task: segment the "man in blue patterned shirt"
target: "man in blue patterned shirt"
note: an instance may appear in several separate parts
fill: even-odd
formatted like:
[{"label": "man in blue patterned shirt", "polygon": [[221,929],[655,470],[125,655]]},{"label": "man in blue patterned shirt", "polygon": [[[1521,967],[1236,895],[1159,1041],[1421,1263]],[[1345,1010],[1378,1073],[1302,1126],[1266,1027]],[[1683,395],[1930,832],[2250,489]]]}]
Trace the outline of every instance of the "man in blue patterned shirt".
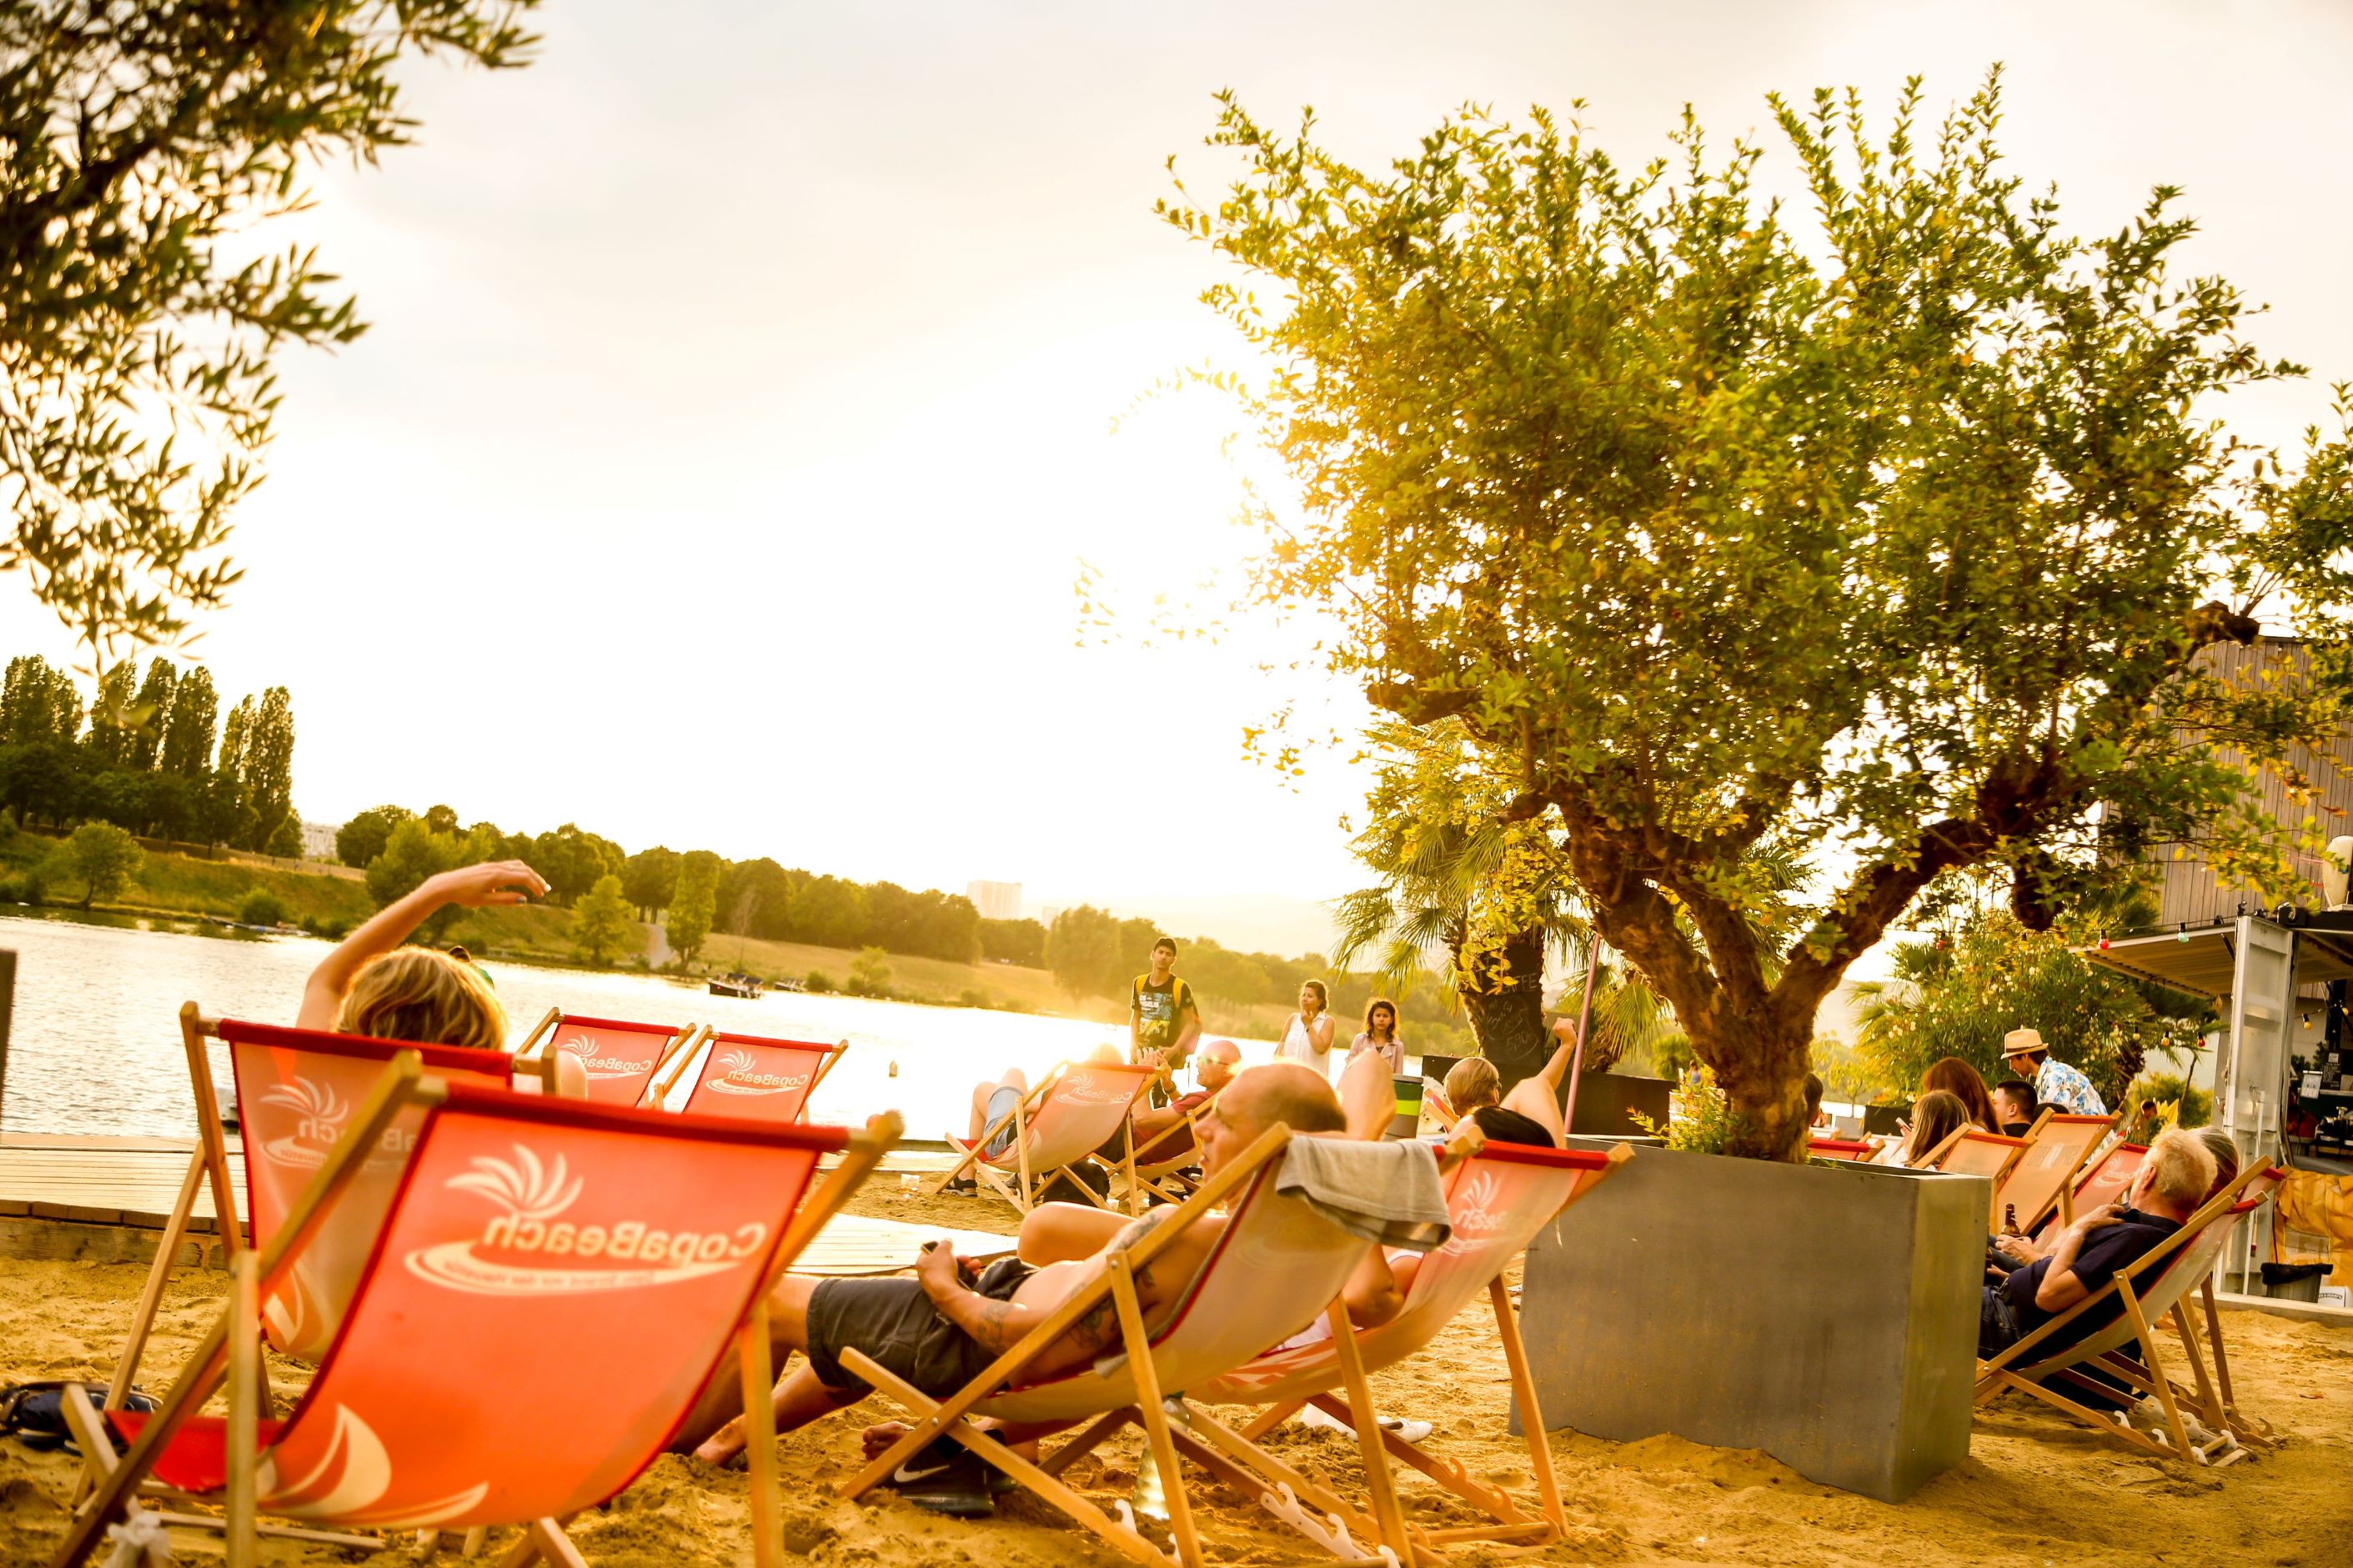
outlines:
[{"label": "man in blue patterned shirt", "polygon": [[2039,1101],[2058,1107],[2071,1114],[2105,1116],[2108,1110],[2086,1077],[2078,1069],[2052,1058],[2037,1029],[2025,1027],[2010,1031],[2004,1037],[2003,1057],[2010,1070],[2031,1080]]}]

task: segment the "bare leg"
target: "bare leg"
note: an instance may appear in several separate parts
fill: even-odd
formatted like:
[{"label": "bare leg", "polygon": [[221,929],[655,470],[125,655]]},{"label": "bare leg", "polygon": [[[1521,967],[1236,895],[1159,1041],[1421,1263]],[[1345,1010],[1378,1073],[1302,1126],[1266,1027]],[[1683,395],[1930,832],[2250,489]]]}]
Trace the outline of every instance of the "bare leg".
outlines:
[{"label": "bare leg", "polygon": [[[670,1441],[671,1452],[691,1451],[742,1412],[742,1393],[736,1358],[732,1346],[698,1397],[697,1404]],[[807,1301],[818,1279],[786,1274],[768,1300],[772,1364],[780,1365],[795,1351],[806,1353]],[[735,1450],[741,1450],[740,1420]],[[806,1371],[806,1365],[795,1371],[794,1377]],[[790,1375],[777,1386],[792,1382]]]},{"label": "bare leg", "polygon": [[1035,1206],[1022,1221],[1018,1253],[1021,1260],[1033,1266],[1089,1258],[1103,1251],[1130,1222],[1128,1216],[1077,1203],[1049,1203]]},{"label": "bare leg", "polygon": [[1577,1049],[1573,1024],[1555,1027],[1560,1043],[1540,1073],[1521,1081],[1503,1099],[1503,1108],[1528,1117],[1545,1127],[1557,1147],[1565,1142],[1566,1131],[1560,1108],[1560,1090]]},{"label": "bare leg", "polygon": [[1346,1121],[1348,1137],[1361,1141],[1377,1141],[1383,1137],[1395,1114],[1396,1096],[1393,1076],[1386,1058],[1377,1051],[1365,1051],[1347,1063],[1339,1083],[1339,1097]]},{"label": "bare leg", "polygon": [[[805,1359],[775,1386],[772,1400],[776,1432],[781,1434],[864,1399],[869,1389],[835,1390],[827,1386],[818,1377]],[[748,1440],[746,1424],[739,1414],[693,1448],[694,1457],[718,1466],[729,1465],[743,1453]],[[723,1376],[731,1369],[723,1368]]]},{"label": "bare leg", "polygon": [[989,1101],[998,1089],[1011,1089],[1025,1095],[1029,1089],[1025,1074],[1018,1068],[1010,1069],[1001,1079],[984,1081],[975,1085],[971,1094],[967,1139],[976,1142],[984,1135],[992,1120],[987,1110]]}]

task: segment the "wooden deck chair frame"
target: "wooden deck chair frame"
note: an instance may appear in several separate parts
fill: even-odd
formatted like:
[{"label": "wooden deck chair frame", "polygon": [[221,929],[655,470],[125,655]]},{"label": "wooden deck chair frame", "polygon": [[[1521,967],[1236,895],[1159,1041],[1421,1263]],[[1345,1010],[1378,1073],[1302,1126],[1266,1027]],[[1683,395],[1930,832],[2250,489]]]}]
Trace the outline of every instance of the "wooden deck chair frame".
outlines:
[{"label": "wooden deck chair frame", "polygon": [[[93,1496],[72,1518],[51,1568],[78,1568],[100,1543],[107,1527],[142,1495],[199,1502],[149,1483],[149,1473],[176,1431],[226,1383],[228,1412],[224,1516],[174,1511],[164,1522],[222,1531],[228,1568],[256,1568],[260,1535],[380,1551],[385,1539],[262,1523],[258,1520],[259,1303],[262,1284],[318,1230],[334,1199],[404,1108],[438,1104],[448,1094],[441,1080],[424,1074],[418,1053],[405,1050],[395,1058],[275,1237],[238,1254],[233,1265],[229,1304],[189,1358],[169,1393],[119,1458],[103,1417],[79,1384],[67,1391],[66,1414],[89,1460],[101,1472]],[[735,1341],[748,1425],[754,1559],[756,1568],[782,1568],[781,1505],[770,1397],[773,1383],[767,1316],[769,1297],[796,1256],[876,1167],[901,1131],[894,1112],[871,1121],[864,1133],[848,1134],[840,1162],[784,1225],[749,1298]],[[543,1562],[563,1568],[586,1568],[559,1520],[543,1517],[525,1526],[522,1540],[500,1559],[500,1568],[523,1568]]]},{"label": "wooden deck chair frame", "polygon": [[[554,1033],[568,1018],[560,1007],[551,1006],[513,1052],[519,1062],[526,1058],[547,1062],[553,1073]],[[635,1103],[640,1106],[656,1103],[655,1084],[661,1077],[663,1068],[688,1049],[698,1037],[699,1026],[691,1023],[677,1026],[656,1059]],[[589,1024],[618,1024],[623,1020],[592,1019],[583,1015],[573,1021]],[[637,1026],[649,1032],[659,1026]]]},{"label": "wooden deck chair frame", "polygon": [[[931,1196],[942,1194],[967,1172],[1026,1216],[1055,1177],[1067,1168],[1088,1163],[1103,1164],[1092,1151],[1047,1171],[1033,1171],[1028,1134],[1029,1119],[1074,1066],[1125,1066],[1129,1064],[1060,1062],[1009,1110],[987,1125],[960,1158],[931,1188]],[[1124,1121],[1123,1160],[1114,1172],[1124,1176],[1129,1194],[1136,1192],[1133,1113],[1135,1100],[1148,1090],[1152,1079],[1142,1080]],[[1014,1131],[1010,1148],[1016,1152],[1016,1169],[1009,1172],[983,1157],[989,1141],[1009,1125]],[[1109,1210],[1113,1207],[1086,1184],[1073,1179],[1072,1183],[1096,1207]],[[1008,1176],[1017,1177],[1017,1184],[1008,1184]]]},{"label": "wooden deck chair frame", "polygon": [[[241,1252],[270,1238],[248,1237],[228,1163],[226,1131],[211,1071],[207,1042],[220,1037],[221,1018],[205,1016],[195,1001],[182,1005],[179,1017],[195,1113],[198,1140],[164,1228],[122,1350],[109,1382],[104,1408],[119,1410],[132,1387],[165,1289],[176,1268],[177,1254],[187,1237],[199,1191],[209,1188],[225,1262],[231,1265]],[[518,1058],[514,1061],[515,1075],[536,1077],[543,1092],[553,1092],[554,1063],[524,1063]],[[248,1163],[248,1183],[254,1178]]]},{"label": "wooden deck chair frame", "polygon": [[[1211,1111],[1223,1092],[1222,1089],[1183,1113],[1181,1120],[1130,1151],[1128,1205],[1132,1215],[1143,1213],[1144,1194],[1150,1194],[1170,1203],[1182,1203],[1200,1184],[1182,1172],[1199,1162],[1200,1145],[1198,1121]],[[1154,1165],[1146,1156],[1162,1143],[1176,1137],[1181,1131],[1187,1137],[1184,1153]]]},{"label": "wooden deck chair frame", "polygon": [[[2278,1172],[2258,1164],[2242,1173],[2198,1208],[2175,1235],[2147,1250],[2098,1289],[1994,1356],[1979,1360],[1974,1401],[1980,1409],[2009,1391],[2022,1392],[2098,1432],[2162,1458],[2205,1464],[2221,1448],[2221,1464],[2242,1457],[2249,1428],[2208,1373],[2182,1304],[2190,1288],[2186,1280],[2172,1300],[2147,1301],[2142,1293],[2160,1281],[2184,1252],[2195,1248],[2209,1226],[2231,1225],[2242,1190],[2260,1178],[2277,1179]],[[2051,1380],[2066,1379],[2078,1386],[2097,1387],[2073,1369],[2089,1363],[2137,1393],[2158,1398],[2171,1446],[2125,1426],[2047,1386]],[[2038,1361],[2027,1354],[2089,1311],[2118,1301],[2141,1356],[2137,1367],[2116,1352],[2062,1351]],[[2195,1394],[2171,1378],[2158,1345],[2154,1326],[2169,1317],[2196,1382]],[[2203,1448],[2192,1445],[2180,1414],[2183,1405],[2193,1405],[2218,1436]],[[2219,1322],[2211,1325],[2219,1350]],[[2213,1311],[2210,1289],[2205,1305]]]},{"label": "wooden deck chair frame", "polygon": [[[766,1044],[818,1047],[818,1041],[787,1041],[762,1037],[743,1036],[707,1026],[689,1026],[687,1041],[666,1059],[671,1063],[667,1078],[661,1076],[658,1068],[656,1079],[649,1079],[646,1105],[661,1107],[702,1052],[700,1072],[707,1072],[711,1057],[720,1041],[733,1037]],[[807,1105],[849,1046],[846,1038],[827,1048],[804,1095],[799,1120],[807,1121]]]},{"label": "wooden deck chair frame", "polygon": [[[1943,1172],[1956,1151],[1965,1144],[1992,1144],[2007,1148],[2006,1156],[1990,1176],[1992,1194],[1989,1201],[1988,1232],[1998,1229],[2000,1215],[1999,1200],[2000,1190],[2028,1148],[2026,1140],[2010,1138],[2006,1135],[1988,1132],[1973,1124],[1965,1124],[1940,1142],[1923,1163],[1922,1168]],[[1967,1174],[1988,1173],[1973,1172]]]},{"label": "wooden deck chair frame", "polygon": [[[1060,1455],[1033,1464],[970,1424],[967,1413],[1005,1386],[1082,1317],[1109,1300],[1116,1312],[1124,1351],[1134,1380],[1134,1403],[1120,1419],[1140,1420],[1164,1486],[1178,1564],[1200,1568],[1205,1562],[1178,1462],[1180,1455],[1254,1497],[1264,1489],[1247,1470],[1197,1434],[1217,1424],[1191,1412],[1192,1429],[1173,1426],[1162,1400],[1180,1391],[1161,1388],[1134,1279],[1154,1258],[1282,1155],[1293,1134],[1279,1125],[1261,1135],[1236,1160],[1209,1177],[1169,1217],[1108,1258],[1103,1276],[1083,1288],[955,1394],[939,1401],[927,1396],[854,1348],[842,1352],[841,1363],[914,1416],[906,1433],[837,1489],[845,1498],[858,1498],[886,1481],[907,1458],[942,1436],[948,1436],[1134,1562],[1166,1568],[1173,1560],[1128,1523],[1115,1520],[1059,1479]],[[1375,1518],[1370,1521],[1343,1502],[1337,1510],[1356,1529],[1377,1534],[1397,1556],[1371,1555],[1345,1559],[1372,1568],[1385,1562],[1430,1561],[1430,1552],[1415,1552],[1377,1441],[1359,1436],[1374,1492]],[[1352,1388],[1364,1379],[1345,1305],[1335,1298],[1327,1310],[1344,1365],[1351,1367]]]},{"label": "wooden deck chair frame", "polygon": [[2074,1216],[2073,1198],[2077,1177],[2116,1122],[2112,1117],[2089,1117],[2058,1113],[2045,1107],[2025,1134],[2030,1146],[2011,1166],[2010,1175],[1996,1191],[1996,1211],[2010,1200],[2007,1190],[2010,1181],[2028,1168],[2030,1157],[2057,1124],[2079,1128],[2094,1124],[2105,1130],[2084,1144],[2060,1177],[2056,1191],[2031,1213],[2020,1215],[2021,1234],[2031,1236],[2045,1216],[2056,1211],[2063,1225],[2072,1224]]},{"label": "wooden deck chair frame", "polygon": [[[1523,1427],[1538,1507],[1531,1516],[1501,1489],[1474,1478],[1463,1466],[1380,1428],[1364,1373],[1427,1354],[1429,1341],[1401,1353],[1373,1344],[1377,1361],[1363,1352],[1383,1330],[1356,1331],[1355,1375],[1334,1342],[1337,1389],[1262,1403],[1261,1412],[1236,1429],[1195,1415],[1194,1428],[1245,1471],[1244,1496],[1261,1496],[1284,1486],[1308,1506],[1345,1518],[1354,1510],[1324,1487],[1284,1464],[1260,1446],[1262,1438],[1309,1405],[1362,1434],[1377,1434],[1384,1459],[1408,1466],[1491,1518],[1489,1524],[1406,1531],[1418,1556],[1435,1560],[1449,1544],[1488,1543],[1534,1549],[1561,1538],[1567,1531],[1565,1509],[1518,1318],[1504,1274],[1519,1251],[1499,1257],[1484,1286]],[[1125,1410],[1099,1421],[1054,1454],[1046,1468],[1059,1472],[1135,1415]],[[1600,1157],[1601,1164],[1572,1188],[1567,1202],[1543,1221],[1548,1223],[1627,1164],[1633,1150],[1622,1142]],[[1468,1121],[1445,1153],[1449,1166],[1498,1147]],[[1356,1525],[1368,1531],[1378,1521],[1359,1521]]]}]

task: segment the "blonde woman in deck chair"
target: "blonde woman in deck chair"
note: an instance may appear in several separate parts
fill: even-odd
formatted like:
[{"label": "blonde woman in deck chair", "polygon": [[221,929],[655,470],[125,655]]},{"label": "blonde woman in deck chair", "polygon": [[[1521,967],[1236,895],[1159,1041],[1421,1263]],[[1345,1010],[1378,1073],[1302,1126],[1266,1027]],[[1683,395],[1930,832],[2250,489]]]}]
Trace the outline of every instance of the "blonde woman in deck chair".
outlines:
[{"label": "blonde woman in deck chair", "polygon": [[[436,875],[376,913],[337,945],[309,976],[297,1022],[299,1027],[417,1043],[505,1051],[508,1020],[503,1007],[481,970],[439,951],[402,945],[427,919],[448,905],[474,909],[524,903],[549,891],[547,882],[521,859],[469,866]],[[556,1061],[555,1092],[574,1099],[586,1095],[586,1076],[576,1058],[565,1056]]]}]

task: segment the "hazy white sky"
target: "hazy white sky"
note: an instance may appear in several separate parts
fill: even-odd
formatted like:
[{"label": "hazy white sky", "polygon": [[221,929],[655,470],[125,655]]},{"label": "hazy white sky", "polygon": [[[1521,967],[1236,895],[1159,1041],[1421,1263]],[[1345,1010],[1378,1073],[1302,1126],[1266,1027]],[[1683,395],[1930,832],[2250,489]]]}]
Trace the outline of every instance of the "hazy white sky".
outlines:
[{"label": "hazy white sky", "polygon": [[[199,647],[227,693],[285,682],[300,720],[297,806],[322,820],[385,799],[537,829],[572,819],[636,848],[657,840],[923,887],[1018,879],[1033,901],[1114,900],[1234,941],[1357,881],[1335,821],[1362,791],[1341,758],[1320,760],[1295,792],[1240,758],[1240,735],[1291,690],[1254,668],[1277,637],[1159,647],[1074,646],[1073,579],[1084,556],[1133,602],[1175,595],[1241,555],[1221,407],[1189,395],[1110,424],[1166,369],[1235,352],[1196,296],[1210,261],[1150,216],[1172,152],[1202,187],[1219,168],[1198,148],[1220,86],[1277,121],[1313,102],[1331,142],[1377,163],[1467,98],[1509,110],[1588,99],[1587,121],[1626,163],[1651,154],[1687,99],[1719,139],[1765,124],[1764,92],[1855,82],[1883,104],[1916,70],[1941,108],[1997,59],[2008,63],[2008,152],[2023,174],[2055,181],[2079,229],[2119,226],[2157,182],[2177,183],[2205,226],[2192,256],[2274,306],[2258,342],[2316,367],[2316,382],[2237,400],[2236,423],[2283,437],[2323,409],[2327,378],[2353,375],[2353,313],[2346,310],[2353,13],[2341,5],[1458,4],[899,4],[831,6],[554,0],[535,66],[501,78],[430,67],[413,73],[419,142],[368,171],[324,170],[304,230],[355,290],[374,331],[343,353],[290,353],[269,481],[241,513],[235,551],[248,576]],[[21,593],[0,595],[8,647],[71,651]]]}]

